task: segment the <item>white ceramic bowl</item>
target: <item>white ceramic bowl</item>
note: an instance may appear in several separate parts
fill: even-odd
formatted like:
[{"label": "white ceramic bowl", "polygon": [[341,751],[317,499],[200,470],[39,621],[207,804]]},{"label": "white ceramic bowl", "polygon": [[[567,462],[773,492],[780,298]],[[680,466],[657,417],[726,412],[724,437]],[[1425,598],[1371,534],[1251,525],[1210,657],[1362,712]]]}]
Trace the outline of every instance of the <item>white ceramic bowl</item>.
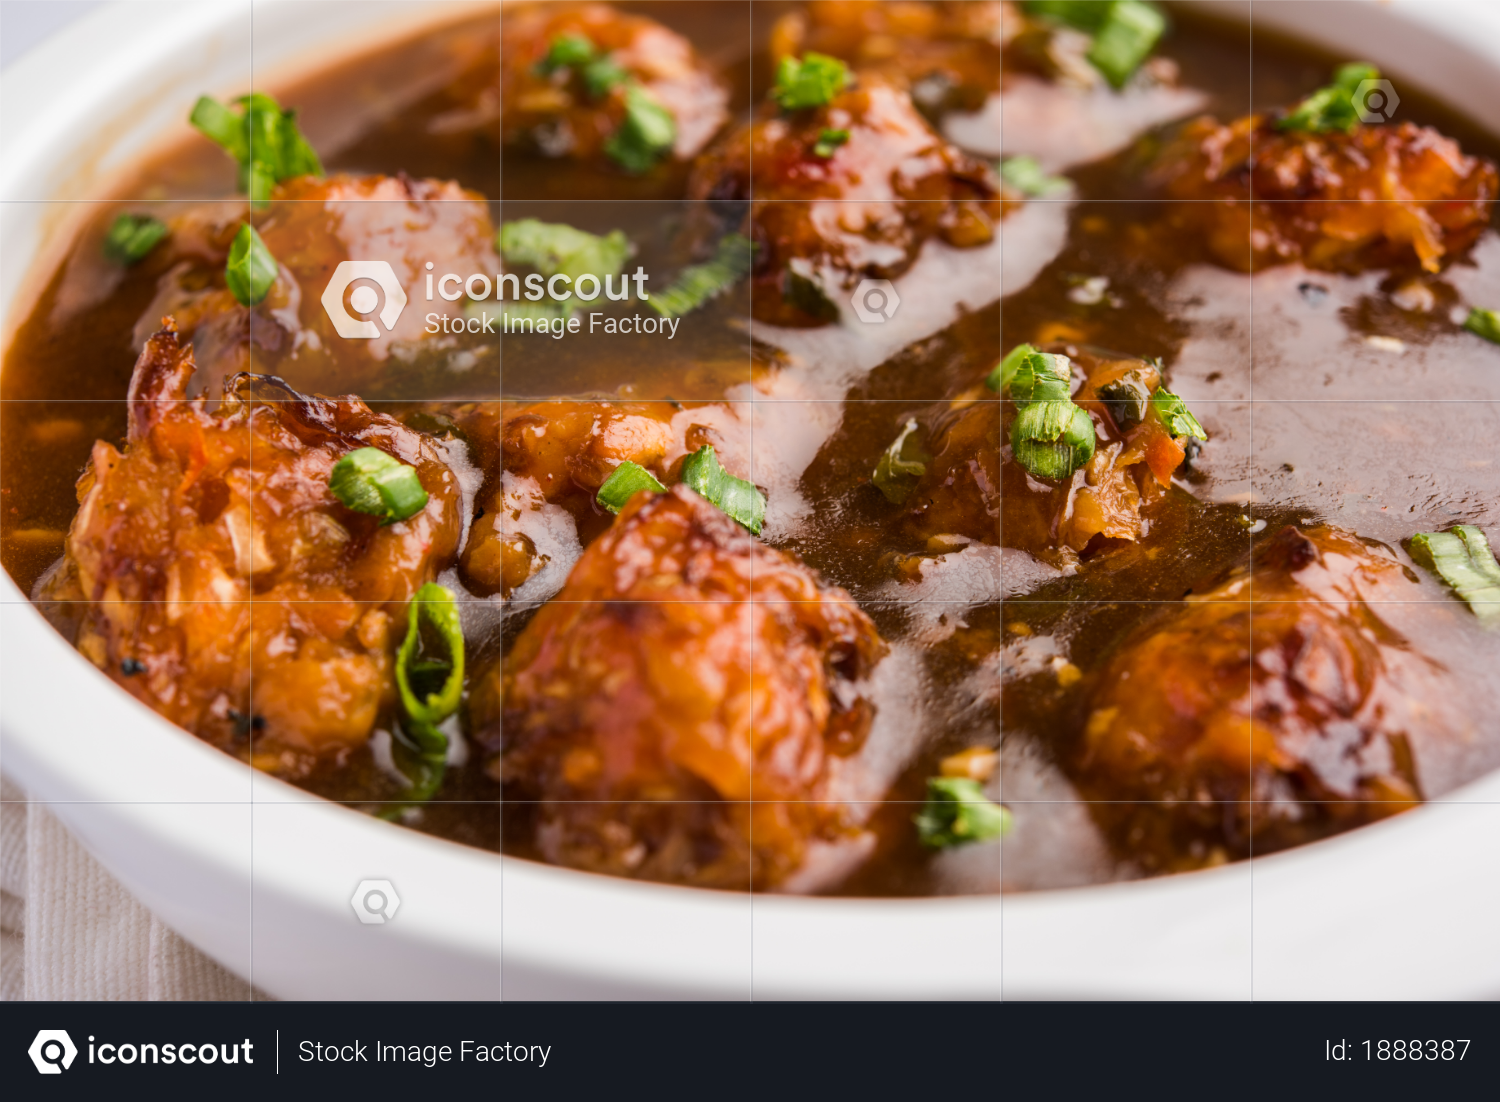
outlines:
[{"label": "white ceramic bowl", "polygon": [[[144,904],[201,949],[271,994],[287,998],[808,997],[992,997],[1420,998],[1500,995],[1500,773],[1399,818],[1291,852],[1209,871],[1137,883],[1005,897],[876,901],[757,897],[632,883],[510,860],[399,829],[316,799],[251,770],[182,733],[117,689],[51,631],[7,576],[0,575],[0,766],[43,800]],[[465,5],[408,3],[137,3],[105,7],[19,62],[0,81],[0,303],[12,328],[77,208],[61,202],[101,196],[111,173],[157,142],[182,134],[188,107],[202,90],[233,95],[250,84],[250,36],[258,85],[426,20],[450,18]],[[1395,80],[1489,112],[1500,99],[1500,6],[1438,0],[1235,3],[1203,5],[1279,27],[1381,65]],[[357,923],[349,900],[361,879],[391,880],[402,903],[383,926]]]}]

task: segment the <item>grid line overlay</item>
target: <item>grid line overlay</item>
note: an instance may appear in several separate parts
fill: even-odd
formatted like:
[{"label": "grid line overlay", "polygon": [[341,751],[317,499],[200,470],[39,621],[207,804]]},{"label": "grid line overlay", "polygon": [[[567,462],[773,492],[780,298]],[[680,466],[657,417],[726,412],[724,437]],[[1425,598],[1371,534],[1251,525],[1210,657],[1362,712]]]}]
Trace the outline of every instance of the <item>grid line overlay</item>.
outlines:
[{"label": "grid line overlay", "polygon": [[[1249,391],[1249,399],[1194,402],[1194,408],[1225,406],[1225,417],[1229,416],[1228,407],[1243,407],[1249,426],[1248,444],[1249,454],[1246,477],[1250,485],[1249,499],[1245,507],[1248,516],[1256,517],[1255,511],[1263,505],[1264,495],[1274,494],[1274,490],[1268,486],[1269,479],[1259,465],[1256,450],[1263,442],[1257,434],[1256,423],[1256,412],[1282,406],[1326,407],[1330,412],[1346,408],[1361,407],[1376,410],[1390,405],[1392,400],[1375,397],[1350,399],[1342,398],[1322,398],[1314,396],[1278,397],[1257,396],[1255,371],[1257,310],[1256,303],[1256,281],[1248,276],[1244,276],[1249,304],[1245,315],[1248,362],[1244,365]],[[765,436],[757,446],[756,425],[763,423],[762,418],[772,418],[782,411],[799,407],[833,406],[843,410],[858,404],[896,406],[916,406],[919,399],[887,398],[848,398],[830,394],[816,394],[806,397],[789,397],[766,393],[751,385],[745,390],[749,397],[734,400],[736,404],[743,402],[750,411],[747,422],[752,468],[762,454],[757,447],[768,447]],[[1249,925],[1247,976],[1248,998],[1256,998],[1256,884],[1257,862],[1251,861],[1246,864],[1249,911]],[[878,591],[865,592],[859,591],[853,593],[858,604],[867,610],[877,608],[906,608],[918,606],[941,606],[962,609],[975,607],[972,601],[947,601],[919,596],[907,601],[884,600]],[[493,393],[493,400],[511,402],[524,399],[544,401],[551,397],[557,397],[561,400],[586,402],[591,401],[608,402],[622,400],[617,398],[588,398],[578,399],[571,396],[528,395],[506,394],[505,341],[496,340],[495,344],[497,356],[496,384]],[[256,921],[254,910],[256,895],[253,879],[257,870],[255,852],[257,804],[263,805],[259,810],[263,813],[280,802],[257,794],[252,788],[245,804],[250,808],[251,888],[249,896],[252,930]],[[490,800],[481,800],[446,798],[433,800],[433,804],[454,806],[495,807],[494,826],[502,846],[505,819],[504,806],[521,806],[535,801],[497,798]],[[1075,206],[1096,205],[1101,207],[1116,204],[1142,208],[1155,204],[1164,208],[1194,201],[1190,200],[1143,200],[1103,199],[1055,200],[1044,198],[1034,198],[1027,201],[1039,205],[1056,203],[1061,206]],[[756,996],[756,906],[758,901],[755,893],[747,892],[743,901],[749,918],[747,933],[748,943],[748,996],[753,1000]],[[508,862],[496,861],[495,865],[502,903],[496,921],[500,960],[495,970],[498,984],[497,997],[503,997],[505,926],[505,895],[504,878]],[[1004,965],[1006,950],[1005,902],[1016,897],[1000,895],[995,913],[996,935],[999,943],[998,956],[998,971],[995,978],[997,994],[1003,998],[1005,991]],[[1256,103],[1254,84],[1255,64],[1254,51],[1255,41],[1254,6],[1253,1],[1245,5],[1250,20],[1246,33],[1247,61],[1247,91],[1252,104]],[[95,399],[73,398],[61,397],[6,398],[6,405],[11,407],[31,403],[41,406],[63,406],[71,403],[86,406],[107,405]],[[1413,407],[1460,408],[1475,405],[1476,401],[1457,396],[1422,396],[1405,400]],[[667,205],[658,200],[634,199],[610,200],[588,199],[557,201],[558,205],[575,204],[580,208],[614,205],[622,208],[659,203]],[[1004,283],[1004,226],[999,229],[996,257],[1001,298],[992,307],[998,312],[1006,299],[1021,288],[1007,288]],[[1019,793],[1012,797],[1007,795],[1002,787],[1000,795],[1003,803],[1012,807],[1067,805],[1070,801],[1031,797]],[[995,740],[997,748],[1001,743],[1006,729],[1003,698],[997,697],[995,708]],[[1151,806],[1154,801],[1081,799],[1076,801],[1090,806],[1101,804],[1128,806]],[[746,0],[746,18],[750,39],[754,41],[759,32],[756,23],[757,5]],[[496,223],[503,217],[504,203],[509,202],[522,206],[535,200],[530,197],[506,200],[501,195],[491,198],[490,207],[502,211]],[[1021,334],[1008,334],[1007,327],[1003,321],[1000,327],[1001,339],[996,351],[996,359],[1007,344],[1014,344]],[[771,800],[757,799],[753,791],[754,777],[751,773],[752,792],[750,798],[743,802],[751,805],[799,803],[803,801],[781,799]],[[1006,559],[1001,558],[995,564],[1000,594],[1006,593]],[[252,74],[258,74],[254,53],[256,36],[253,9],[249,49]],[[81,205],[108,206],[113,201],[105,200],[60,200],[56,205]],[[755,365],[750,343],[746,340],[745,347],[746,380],[752,379]],[[504,180],[505,158],[503,143],[497,143],[496,165],[500,180]],[[1002,624],[1005,620],[1007,608],[1016,603],[1012,598],[1000,597],[995,600]],[[1164,599],[1142,600],[1127,603],[1146,605],[1159,605],[1163,607],[1177,607],[1181,602]],[[1243,805],[1243,812],[1249,817],[1258,802],[1250,794],[1247,786],[1247,798],[1241,801],[1228,801]],[[996,398],[980,398],[981,403],[993,406],[995,416],[999,418],[1006,399]],[[752,666],[755,659],[757,643],[754,632],[750,631],[747,648]],[[895,798],[881,801],[882,805],[891,806],[907,803],[913,809],[921,806],[920,801],[907,801]],[[458,597],[461,604],[485,605],[489,602],[460,593]],[[703,801],[672,799],[655,802],[667,804],[696,805]],[[1428,603],[1424,601],[1398,602],[1373,601],[1372,604],[1407,604],[1418,606]],[[250,692],[253,700],[255,680],[254,662],[252,658],[250,669]],[[498,37],[505,16],[503,12],[496,12],[496,33]],[[39,202],[6,199],[6,204],[49,205]],[[251,979],[253,983],[255,967],[254,950],[255,941],[252,936],[251,949]],[[635,801],[569,801],[575,803],[602,803],[615,804]],[[385,400],[377,399],[369,401],[371,408],[380,409]],[[1381,801],[1363,800],[1349,800],[1350,804],[1367,805]],[[1246,765],[1247,775],[1253,770],[1253,759],[1247,755]],[[999,530],[1001,522],[997,519],[997,543],[1003,543],[1003,533]],[[1253,545],[1253,539],[1248,533],[1245,537],[1246,552]],[[186,799],[179,802],[184,805],[199,805],[202,801]],[[998,867],[1001,851],[999,846],[995,846],[995,860]],[[754,827],[752,819],[750,842],[753,851],[754,845]],[[1463,804],[1465,801],[1439,800],[1433,802]],[[252,358],[257,355],[252,339],[250,354]],[[1249,839],[1253,854],[1255,841],[1253,833]],[[999,781],[1003,786],[1005,774],[1002,768]],[[1398,202],[1401,200],[1372,200],[1376,202]],[[256,736],[252,733],[249,737],[253,747]],[[0,482],[4,482],[4,472],[0,470]],[[1320,511],[1309,505],[1308,512]],[[568,603],[561,599],[554,599],[555,603]],[[1253,251],[1247,241],[1247,254]],[[935,399],[943,396],[936,393],[930,397]],[[1257,202],[1276,202],[1276,200],[1257,200]],[[405,401],[391,398],[392,403]],[[1002,128],[1001,139],[1004,146],[1004,134]],[[141,202],[141,206],[149,206],[149,202]],[[748,327],[753,333],[753,321]],[[1338,803],[1337,799],[1323,802]],[[1217,201],[1203,200],[1204,204]],[[502,468],[504,463],[502,442]],[[1486,803],[1478,806],[1493,806]],[[1306,200],[1295,200],[1302,204]],[[255,324],[253,314],[251,324]]]}]

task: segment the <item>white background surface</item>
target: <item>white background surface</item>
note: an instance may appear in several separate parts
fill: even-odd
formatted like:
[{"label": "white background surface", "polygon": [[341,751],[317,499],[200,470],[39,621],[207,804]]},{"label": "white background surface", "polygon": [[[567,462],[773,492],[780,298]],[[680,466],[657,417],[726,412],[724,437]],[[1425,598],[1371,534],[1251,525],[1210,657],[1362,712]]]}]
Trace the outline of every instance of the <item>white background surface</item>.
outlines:
[{"label": "white background surface", "polygon": [[11,63],[70,23],[102,5],[103,0],[0,0],[0,70],[9,67]]}]

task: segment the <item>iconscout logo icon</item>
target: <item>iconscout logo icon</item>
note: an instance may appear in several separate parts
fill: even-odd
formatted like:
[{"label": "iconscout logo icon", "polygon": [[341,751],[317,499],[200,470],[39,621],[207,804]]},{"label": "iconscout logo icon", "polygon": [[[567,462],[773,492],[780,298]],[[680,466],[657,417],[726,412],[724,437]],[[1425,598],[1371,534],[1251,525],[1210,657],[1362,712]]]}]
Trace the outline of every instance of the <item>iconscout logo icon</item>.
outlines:
[{"label": "iconscout logo icon", "polygon": [[[380,336],[380,329],[370,316],[376,314],[388,332],[393,329],[407,303],[407,297],[389,263],[382,261],[345,261],[338,265],[321,298],[322,304],[340,337],[348,339],[373,339]],[[348,294],[346,306],[345,293],[356,280],[373,281],[379,288],[379,292],[367,282],[354,287]]]},{"label": "iconscout logo icon", "polygon": [[861,322],[869,324],[882,324],[894,317],[901,301],[893,284],[887,280],[863,279],[851,297],[851,304]]},{"label": "iconscout logo icon", "polygon": [[361,880],[350,902],[360,922],[364,924],[383,924],[394,916],[401,902],[390,880]]},{"label": "iconscout logo icon", "polygon": [[66,1031],[44,1029],[39,1031],[28,1049],[28,1053],[39,1073],[46,1075],[57,1074],[70,1067],[77,1055],[78,1050]]}]

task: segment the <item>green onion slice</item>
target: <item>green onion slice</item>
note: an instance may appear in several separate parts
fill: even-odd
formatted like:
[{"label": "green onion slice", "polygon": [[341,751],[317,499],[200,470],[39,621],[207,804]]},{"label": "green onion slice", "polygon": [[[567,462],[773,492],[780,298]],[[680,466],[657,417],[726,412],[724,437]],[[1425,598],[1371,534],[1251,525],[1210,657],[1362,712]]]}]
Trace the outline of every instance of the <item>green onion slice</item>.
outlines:
[{"label": "green onion slice", "polygon": [[815,52],[808,52],[801,60],[791,57],[783,58],[778,68],[772,95],[780,107],[789,111],[825,106],[852,81],[849,71],[843,60]]},{"label": "green onion slice", "polygon": [[1070,401],[1045,400],[1032,402],[1023,407],[1012,426],[1011,439],[1014,457],[1035,477],[1061,481],[1089,462],[1095,450],[1095,434],[1092,421],[1086,411]]},{"label": "green onion slice", "polygon": [[109,259],[126,266],[132,265],[143,259],[169,232],[165,224],[150,216],[121,214],[113,222],[104,239],[104,253]]},{"label": "green onion slice", "polygon": [[827,294],[817,276],[812,273],[811,265],[803,258],[793,257],[784,271],[782,282],[782,294],[784,301],[815,319],[826,322],[838,321],[839,316],[838,307]]},{"label": "green onion slice", "polygon": [[1070,193],[1072,186],[1068,178],[1061,176],[1049,176],[1035,158],[1023,154],[1003,159],[997,167],[1003,183],[1026,197],[1042,197],[1055,196]]},{"label": "green onion slice", "polygon": [[721,465],[712,445],[706,445],[687,458],[681,470],[681,482],[713,504],[753,534],[760,534],[763,524],[766,501],[760,491],[751,483],[728,474]]},{"label": "green onion slice", "polygon": [[230,154],[238,162],[245,165],[249,160],[249,142],[244,117],[213,98],[205,95],[200,97],[192,109],[189,120],[191,124]]},{"label": "green onion slice", "polygon": [[545,223],[535,219],[523,219],[502,224],[497,237],[497,245],[503,257],[511,263],[531,265],[546,278],[560,273],[576,279],[579,275],[592,274],[602,282],[607,276],[617,275],[635,250],[622,230],[614,230],[605,235],[596,235],[561,223]]},{"label": "green onion slice", "polygon": [[264,299],[277,278],[278,271],[277,262],[253,227],[247,223],[241,227],[232,244],[226,266],[226,284],[238,302],[246,306],[254,306]]},{"label": "green onion slice", "polygon": [[823,159],[831,159],[839,147],[849,141],[851,135],[849,129],[839,129],[823,128],[813,148],[814,155]]},{"label": "green onion slice", "polygon": [[1275,124],[1278,130],[1295,130],[1319,133],[1336,131],[1351,132],[1360,121],[1355,100],[1355,92],[1362,81],[1379,79],[1379,70],[1367,62],[1354,62],[1342,66],[1335,72],[1333,83],[1314,92],[1294,107]]},{"label": "green onion slice", "polygon": [[1491,309],[1475,307],[1471,309],[1463,324],[1464,329],[1494,343],[1500,343],[1500,312]]},{"label": "green onion slice", "polygon": [[987,388],[997,392],[1002,392],[1010,387],[1021,362],[1031,355],[1038,354],[1038,350],[1032,345],[1023,343],[1012,349],[991,371],[986,379]]},{"label": "green onion slice", "polygon": [[590,95],[596,99],[602,98],[616,87],[629,82],[631,74],[607,55],[595,59],[582,66],[580,71]]},{"label": "green onion slice", "polygon": [[545,57],[536,67],[544,75],[552,73],[558,69],[582,66],[593,60],[596,56],[594,44],[588,37],[578,34],[564,34],[554,38]]},{"label": "green onion slice", "polygon": [[1092,33],[1100,29],[1108,11],[1114,0],[1025,0],[1024,9],[1027,14],[1050,17],[1078,29]]},{"label": "green onion slice", "polygon": [[629,81],[630,74],[607,54],[599,54],[591,40],[581,34],[560,35],[552,41],[547,54],[535,67],[540,75],[547,76],[561,69],[573,69],[580,75],[590,95],[596,99],[601,98],[614,88]]},{"label": "green onion slice", "polygon": [[600,99],[618,87],[625,87],[625,115],[618,129],[604,144],[605,152],[628,172],[638,175],[647,172],[672,148],[676,140],[676,119],[609,54],[600,54],[587,36],[573,34],[559,36],[552,41],[547,54],[536,67],[538,74],[549,75],[564,68],[578,72],[591,98]]},{"label": "green onion slice", "polygon": [[1149,55],[1166,29],[1166,18],[1155,5],[1138,0],[1026,0],[1025,10],[1028,14],[1052,18],[1095,37],[1087,58],[1116,88],[1121,87]]},{"label": "green onion slice", "polygon": [[409,518],[425,508],[429,497],[420,481],[415,468],[396,459],[378,448],[364,447],[348,453],[335,464],[330,474],[329,485],[331,491],[344,505],[352,510],[381,517],[381,527]]},{"label": "green onion slice", "polygon": [[438,726],[455,713],[460,706],[465,666],[465,650],[458,605],[452,593],[443,586],[428,582],[419,589],[409,605],[408,630],[396,658],[396,679],[403,713],[401,730],[409,744],[399,764],[411,783],[405,799],[416,803],[430,798],[439,789],[447,767],[448,737]]},{"label": "green onion slice", "polygon": [[913,818],[921,843],[928,848],[941,849],[993,839],[1008,833],[1012,826],[1012,815],[1007,809],[987,798],[979,782],[969,778],[934,777],[927,780],[927,798],[922,810]]},{"label": "green onion slice", "polygon": [[[457,603],[452,593],[443,586],[428,582],[418,590],[409,607],[408,630],[397,656],[396,673],[399,692],[409,731],[424,752],[445,752],[447,740],[435,727],[456,712],[460,703],[464,671],[464,642]],[[424,622],[431,627],[445,654],[433,655],[427,653],[422,629]],[[441,677],[437,687],[430,686],[435,673]]]},{"label": "green onion slice", "polygon": [[740,234],[731,233],[719,241],[713,260],[686,268],[666,291],[653,294],[648,303],[665,318],[679,317],[699,308],[709,301],[725,293],[749,273],[755,249],[754,242]]},{"label": "green onion slice", "polygon": [[888,500],[897,505],[904,503],[926,470],[926,463],[930,458],[920,447],[914,435],[919,427],[916,419],[908,419],[900,433],[882,455],[872,474],[872,481]]},{"label": "green onion slice", "polygon": [[1207,441],[1208,437],[1201,424],[1189,410],[1181,398],[1158,386],[1151,398],[1151,405],[1169,432],[1174,437],[1192,437],[1202,441]]},{"label": "green onion slice", "polygon": [[1046,401],[1071,401],[1071,361],[1067,356],[1037,352],[1033,349],[1016,363],[1008,387],[1012,398],[1019,403]]},{"label": "green onion slice", "polygon": [[649,471],[632,461],[626,460],[617,467],[601,486],[597,495],[598,504],[611,513],[618,513],[635,494],[643,490],[658,493],[667,489]]},{"label": "green onion slice", "polygon": [[232,101],[238,111],[207,96],[200,97],[189,116],[191,124],[222,147],[238,162],[240,169],[239,186],[257,207],[269,199],[271,189],[277,182],[303,175],[323,175],[323,168],[317,155],[298,128],[294,111],[283,110],[275,99],[262,93],[254,93]]},{"label": "green onion slice", "polygon": [[1008,389],[1019,410],[1009,434],[1014,457],[1034,477],[1061,481],[1089,462],[1095,452],[1096,436],[1091,417],[1071,399],[1071,360],[1066,356],[1038,352],[1027,344],[1014,349],[998,367],[1004,388]]},{"label": "green onion slice", "polygon": [[1140,0],[1117,0],[1108,7],[1086,58],[1118,89],[1124,85],[1151,53],[1165,30],[1166,20],[1158,9]]},{"label": "green onion slice", "polygon": [[644,89],[635,84],[626,90],[626,113],[620,127],[605,144],[604,150],[612,159],[629,173],[640,174],[647,172],[671,150],[676,140],[675,118]]},{"label": "green onion slice", "polygon": [[1485,626],[1500,626],[1500,567],[1483,532],[1474,526],[1458,525],[1445,532],[1417,534],[1409,540],[1409,550],[1414,560],[1435,573],[1467,603]]}]

